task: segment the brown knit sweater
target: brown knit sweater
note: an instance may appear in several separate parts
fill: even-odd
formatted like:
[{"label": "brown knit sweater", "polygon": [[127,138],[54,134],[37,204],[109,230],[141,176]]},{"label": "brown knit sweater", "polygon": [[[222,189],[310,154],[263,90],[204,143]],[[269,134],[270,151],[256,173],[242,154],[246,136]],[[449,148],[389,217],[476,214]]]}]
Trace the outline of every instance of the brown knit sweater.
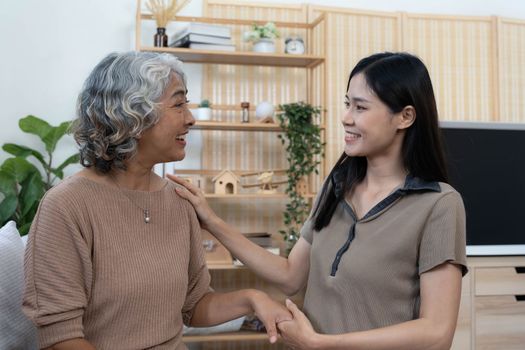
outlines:
[{"label": "brown knit sweater", "polygon": [[[190,203],[174,194],[174,184],[168,182],[161,190],[154,192],[122,190],[98,183],[83,177],[72,176],[49,191],[43,199],[32,226],[25,258],[25,276],[24,311],[38,326],[40,347],[46,347],[68,339],[84,337],[99,350],[138,349],[186,349],[181,340],[183,323],[190,322],[195,305],[209,290],[210,277],[205,262],[198,219]],[[141,207],[150,209],[151,222],[146,225]]]}]

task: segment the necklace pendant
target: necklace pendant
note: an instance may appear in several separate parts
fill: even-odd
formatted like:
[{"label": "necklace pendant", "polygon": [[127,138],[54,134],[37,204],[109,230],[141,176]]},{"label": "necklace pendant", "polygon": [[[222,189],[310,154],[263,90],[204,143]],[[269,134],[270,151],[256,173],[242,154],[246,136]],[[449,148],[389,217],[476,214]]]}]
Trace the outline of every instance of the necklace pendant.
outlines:
[{"label": "necklace pendant", "polygon": [[144,211],[144,221],[146,224],[150,222],[150,218],[149,211],[150,210],[146,209]]}]

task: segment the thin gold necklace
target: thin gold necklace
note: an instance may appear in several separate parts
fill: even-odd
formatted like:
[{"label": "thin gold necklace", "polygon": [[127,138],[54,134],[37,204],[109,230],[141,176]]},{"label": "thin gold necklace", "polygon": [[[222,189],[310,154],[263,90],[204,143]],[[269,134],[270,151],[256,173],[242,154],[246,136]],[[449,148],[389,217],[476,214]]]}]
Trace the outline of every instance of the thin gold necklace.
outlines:
[{"label": "thin gold necklace", "polygon": [[[129,197],[122,189],[114,177],[114,175],[109,175],[110,178],[115,184],[119,190],[119,192],[129,200],[133,205],[142,210],[144,218],[144,222],[147,224],[150,223],[151,219],[150,212],[148,208],[144,208],[140,206]],[[147,189],[148,193],[149,194],[151,180],[151,171],[148,178],[148,185]],[[148,197],[148,202],[149,200],[149,196]]]}]

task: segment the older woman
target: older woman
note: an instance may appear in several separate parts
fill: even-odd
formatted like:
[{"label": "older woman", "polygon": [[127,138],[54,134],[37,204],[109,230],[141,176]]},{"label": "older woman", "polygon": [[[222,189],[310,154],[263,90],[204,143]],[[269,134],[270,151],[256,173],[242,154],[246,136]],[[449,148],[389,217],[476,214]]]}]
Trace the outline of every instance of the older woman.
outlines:
[{"label": "older woman", "polygon": [[186,136],[194,121],[187,107],[185,76],[181,69],[181,64],[173,55],[130,52],[109,55],[96,66],[86,81],[78,100],[78,117],[74,125],[75,138],[80,147],[81,163],[85,168],[53,188],[43,198],[32,226],[26,256],[26,288],[24,298],[24,311],[38,326],[40,347],[48,349],[185,349],[182,339],[182,325],[205,326],[220,323],[250,312],[257,313],[267,327],[271,342],[276,341],[276,323],[291,319],[289,312],[262,292],[247,290],[221,294],[210,291],[210,277],[205,263],[198,219],[190,203],[173,194],[175,184],[159,177],[151,170],[156,163],[181,160],[185,157]]}]

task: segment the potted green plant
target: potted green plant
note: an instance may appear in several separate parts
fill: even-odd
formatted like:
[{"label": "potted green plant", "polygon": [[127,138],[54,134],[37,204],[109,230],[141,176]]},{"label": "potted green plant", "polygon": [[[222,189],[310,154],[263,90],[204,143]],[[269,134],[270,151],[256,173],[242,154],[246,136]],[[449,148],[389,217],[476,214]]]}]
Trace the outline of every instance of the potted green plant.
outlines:
[{"label": "potted green plant", "polygon": [[288,253],[299,237],[299,230],[307,218],[310,210],[307,200],[302,195],[304,191],[297,185],[304,184],[309,175],[313,173],[318,174],[317,167],[320,163],[320,159],[323,155],[323,143],[321,137],[321,131],[318,121],[322,109],[303,102],[284,104],[279,106],[281,113],[277,114],[277,119],[284,133],[278,135],[283,145],[285,145],[289,167],[287,171],[288,181],[286,192],[290,200],[284,213],[284,223],[287,230],[279,230],[287,244]]},{"label": "potted green plant", "polygon": [[210,120],[211,118],[211,105],[212,105],[210,101],[206,99],[204,99],[199,103],[198,107],[197,116],[198,120]]},{"label": "potted green plant", "polygon": [[279,38],[280,34],[273,22],[268,22],[264,25],[252,24],[252,30],[244,33],[244,41],[249,42],[254,42],[253,51],[258,52],[267,53],[271,53],[275,52],[275,46],[274,39]]},{"label": "potted green plant", "polygon": [[[66,133],[70,126],[70,122],[64,122],[57,126],[52,126],[42,119],[30,115],[19,120],[19,126],[22,131],[38,136],[44,144],[47,155],[47,159],[38,151],[28,147],[11,143],[4,144],[2,148],[6,152],[14,156],[7,159],[0,165],[0,228],[12,219],[16,222],[21,235],[27,234],[43,194],[54,184],[57,179],[62,179],[64,175],[63,170],[67,165],[79,162],[79,155],[75,154],[69,157],[55,168],[52,163],[55,149],[58,142]],[[40,165],[42,172],[32,163],[28,161],[30,157]]]}]

